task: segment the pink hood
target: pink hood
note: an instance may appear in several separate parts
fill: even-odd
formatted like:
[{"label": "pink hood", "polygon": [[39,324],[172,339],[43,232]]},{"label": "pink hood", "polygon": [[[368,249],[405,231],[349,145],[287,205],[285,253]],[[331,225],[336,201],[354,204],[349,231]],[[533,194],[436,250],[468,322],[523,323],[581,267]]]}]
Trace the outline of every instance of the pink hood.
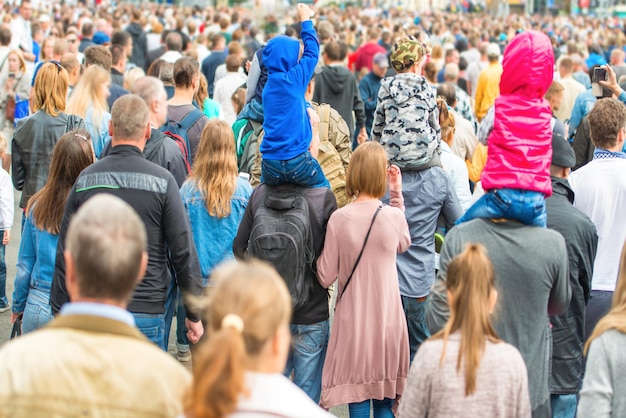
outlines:
[{"label": "pink hood", "polygon": [[552,113],[548,103],[543,97],[553,80],[554,54],[549,38],[545,34],[534,31],[528,31],[515,36],[505,50],[503,61],[503,71],[500,84],[500,95],[495,101],[495,116],[493,130],[488,140],[488,158],[481,177],[482,185],[485,190],[512,188],[542,192],[549,197],[552,193],[551,181],[549,172],[552,151],[551,146],[552,135],[551,130]]}]

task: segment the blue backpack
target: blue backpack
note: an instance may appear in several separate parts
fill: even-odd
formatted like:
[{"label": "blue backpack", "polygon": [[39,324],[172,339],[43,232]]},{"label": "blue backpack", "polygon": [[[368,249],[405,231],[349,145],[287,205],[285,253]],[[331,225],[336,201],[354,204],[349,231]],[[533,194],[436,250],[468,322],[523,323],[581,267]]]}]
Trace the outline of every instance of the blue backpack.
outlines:
[{"label": "blue backpack", "polygon": [[163,127],[161,127],[160,131],[174,140],[181,149],[183,155],[189,172],[190,170],[190,145],[188,137],[188,130],[205,114],[197,109],[193,109],[179,122],[172,120],[167,121]]}]

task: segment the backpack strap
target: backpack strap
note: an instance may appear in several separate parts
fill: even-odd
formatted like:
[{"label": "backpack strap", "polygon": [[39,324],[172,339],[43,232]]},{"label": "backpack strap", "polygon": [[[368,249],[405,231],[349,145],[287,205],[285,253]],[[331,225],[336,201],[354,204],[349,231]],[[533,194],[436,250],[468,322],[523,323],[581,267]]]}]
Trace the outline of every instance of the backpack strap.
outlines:
[{"label": "backpack strap", "polygon": [[349,285],[362,256],[365,247],[367,243],[375,220],[384,205],[380,204],[377,208],[374,214],[363,244],[363,246],[356,260],[352,270],[344,286],[342,291],[339,295],[336,302],[335,306],[338,304]]},{"label": "backpack strap", "polygon": [[330,121],[330,104],[323,103],[318,105],[318,115],[320,119],[319,130],[320,141],[329,141]]},{"label": "backpack strap", "polygon": [[204,117],[204,113],[197,109],[194,109],[188,113],[181,121],[180,123],[180,127],[186,131],[188,131],[203,115]]},{"label": "backpack strap", "polygon": [[160,134],[154,138],[150,139],[146,144],[146,148],[149,148],[147,154],[145,154],[145,158],[150,161],[155,157],[159,150],[162,146],[167,136],[166,134],[160,132]]}]

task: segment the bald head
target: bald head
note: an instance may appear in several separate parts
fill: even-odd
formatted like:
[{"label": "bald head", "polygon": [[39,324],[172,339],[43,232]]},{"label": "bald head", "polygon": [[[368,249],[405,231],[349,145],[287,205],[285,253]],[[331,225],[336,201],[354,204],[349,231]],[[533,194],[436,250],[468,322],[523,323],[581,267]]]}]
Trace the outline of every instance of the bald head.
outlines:
[{"label": "bald head", "polygon": [[156,100],[160,97],[160,93],[165,91],[163,82],[155,77],[146,76],[136,81],[131,88],[130,93],[141,97],[148,106],[155,100]]},{"label": "bald head", "polygon": [[166,123],[167,115],[167,94],[162,81],[155,77],[146,76],[136,81],[131,88],[130,93],[136,95],[142,99],[149,108],[150,116],[150,121],[153,126],[159,127]]}]

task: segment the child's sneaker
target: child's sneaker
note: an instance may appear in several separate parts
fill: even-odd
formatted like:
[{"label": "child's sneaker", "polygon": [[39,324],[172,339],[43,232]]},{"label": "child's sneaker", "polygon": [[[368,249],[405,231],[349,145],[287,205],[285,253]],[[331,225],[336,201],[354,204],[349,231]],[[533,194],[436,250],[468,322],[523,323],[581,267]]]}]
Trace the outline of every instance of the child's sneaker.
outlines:
[{"label": "child's sneaker", "polygon": [[440,254],[444,241],[444,236],[442,233],[438,232],[436,232],[434,236],[435,246],[435,252],[438,254]]},{"label": "child's sneaker", "polygon": [[10,309],[10,305],[9,304],[5,304],[7,305],[0,306],[0,313],[2,313],[8,311]]}]

